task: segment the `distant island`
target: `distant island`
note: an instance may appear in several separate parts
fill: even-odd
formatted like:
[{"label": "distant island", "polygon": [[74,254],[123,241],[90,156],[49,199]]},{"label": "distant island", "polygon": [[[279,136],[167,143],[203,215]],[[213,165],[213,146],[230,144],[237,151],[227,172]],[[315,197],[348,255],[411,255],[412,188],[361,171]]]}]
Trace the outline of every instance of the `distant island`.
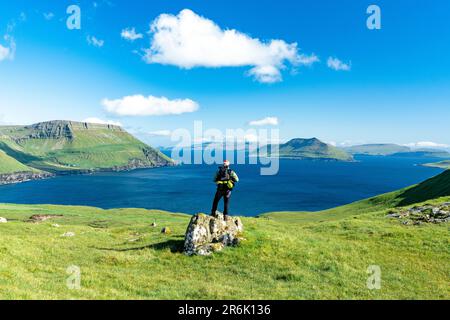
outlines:
[{"label": "distant island", "polygon": [[392,155],[398,153],[406,152],[410,152],[411,150],[409,147],[392,144],[365,144],[363,145],[357,145],[344,148],[343,149],[351,154],[356,155],[372,155],[377,156]]},{"label": "distant island", "polygon": [[303,138],[295,138],[283,144],[278,145],[279,150],[277,154],[273,153],[274,145],[267,145],[267,152],[269,156],[274,156],[278,155],[280,158],[291,159],[316,160],[339,161],[354,161],[353,156],[345,151],[329,144],[323,142],[316,138],[305,139]]},{"label": "distant island", "polygon": [[427,167],[431,167],[445,169],[450,169],[450,160],[445,160],[443,161],[432,163],[423,164],[423,166]]},{"label": "distant island", "polygon": [[140,141],[118,126],[69,121],[49,121],[26,126],[0,126],[0,184],[14,183],[45,178],[56,175],[88,173],[100,171],[119,171],[175,165],[169,157]]},{"label": "distant island", "polygon": [[413,149],[409,147],[395,144],[366,144],[362,145],[358,145],[342,148],[344,150],[353,155],[387,156],[410,157],[422,157],[450,159],[450,153],[444,150],[434,149],[431,148]]}]

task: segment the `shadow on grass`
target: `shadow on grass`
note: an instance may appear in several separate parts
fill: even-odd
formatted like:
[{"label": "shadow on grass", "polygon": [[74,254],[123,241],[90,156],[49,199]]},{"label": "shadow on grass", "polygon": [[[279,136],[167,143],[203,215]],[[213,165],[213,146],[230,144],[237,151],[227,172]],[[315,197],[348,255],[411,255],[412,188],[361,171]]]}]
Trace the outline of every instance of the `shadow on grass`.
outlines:
[{"label": "shadow on grass", "polygon": [[399,201],[397,206],[405,206],[410,205],[416,203],[423,202],[445,196],[450,196],[450,169],[440,174],[421,183],[406,190],[396,198]]},{"label": "shadow on grass", "polygon": [[120,252],[135,251],[136,251],[148,249],[161,250],[165,250],[169,249],[172,253],[182,253],[183,251],[184,244],[184,240],[169,240],[167,241],[138,247],[124,248],[96,248],[94,249],[103,250]]}]

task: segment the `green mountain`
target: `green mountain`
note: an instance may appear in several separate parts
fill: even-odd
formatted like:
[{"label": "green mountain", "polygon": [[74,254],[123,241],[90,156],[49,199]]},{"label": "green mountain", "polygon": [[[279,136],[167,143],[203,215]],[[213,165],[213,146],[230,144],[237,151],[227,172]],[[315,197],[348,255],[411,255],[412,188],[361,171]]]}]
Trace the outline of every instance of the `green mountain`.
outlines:
[{"label": "green mountain", "polygon": [[354,155],[356,154],[363,155],[391,155],[396,153],[409,152],[412,150],[409,147],[392,144],[365,144],[363,145],[358,145],[344,148],[344,150]]},{"label": "green mountain", "polygon": [[[279,145],[278,155],[280,158],[299,159],[313,159],[322,160],[345,161],[353,161],[353,157],[345,151],[323,142],[316,138],[306,139],[296,138]],[[276,155],[272,144],[267,147],[269,156]]]},{"label": "green mountain", "polygon": [[120,127],[111,125],[105,125],[66,121],[50,121],[27,126],[0,126],[0,172],[4,174],[10,174],[41,171],[56,174],[85,173],[98,171],[117,170],[129,170],[139,168],[148,168],[160,166],[173,165],[173,160],[135,138]]}]

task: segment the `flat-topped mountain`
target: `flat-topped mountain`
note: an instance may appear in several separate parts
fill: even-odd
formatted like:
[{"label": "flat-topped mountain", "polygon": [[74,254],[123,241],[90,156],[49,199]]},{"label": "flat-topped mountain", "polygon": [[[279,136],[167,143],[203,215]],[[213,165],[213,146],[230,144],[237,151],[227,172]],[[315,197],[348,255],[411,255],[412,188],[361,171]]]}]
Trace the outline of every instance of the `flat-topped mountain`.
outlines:
[{"label": "flat-topped mountain", "polygon": [[36,173],[46,176],[52,174],[89,173],[88,172],[116,170],[114,171],[173,165],[173,161],[165,155],[140,141],[118,126],[69,121],[49,121],[26,126],[0,126],[0,183],[12,180],[6,176],[20,174],[19,181],[30,180],[26,177],[33,173],[32,177],[36,179]]},{"label": "flat-topped mountain", "polygon": [[366,144],[362,145],[358,145],[344,148],[344,150],[352,154],[369,155],[390,155],[398,153],[410,152],[412,150],[408,147],[395,144]]},{"label": "flat-topped mountain", "polygon": [[[279,145],[278,155],[280,158],[301,159],[314,159],[321,160],[344,161],[353,161],[353,157],[345,151],[323,142],[316,138],[306,139],[300,138],[296,138]],[[268,154],[272,156],[276,155],[273,145],[268,145]]]},{"label": "flat-topped mountain", "polygon": [[450,158],[450,153],[444,150],[429,148],[417,149],[413,149],[407,146],[403,146],[395,144],[366,144],[362,145],[358,145],[342,148],[346,151],[353,155],[387,156],[411,157]]},{"label": "flat-topped mountain", "polygon": [[408,152],[405,152],[395,153],[394,156],[403,157],[418,157],[431,158],[435,158],[450,159],[450,153],[444,150],[432,149],[419,149],[415,150],[412,150]]}]

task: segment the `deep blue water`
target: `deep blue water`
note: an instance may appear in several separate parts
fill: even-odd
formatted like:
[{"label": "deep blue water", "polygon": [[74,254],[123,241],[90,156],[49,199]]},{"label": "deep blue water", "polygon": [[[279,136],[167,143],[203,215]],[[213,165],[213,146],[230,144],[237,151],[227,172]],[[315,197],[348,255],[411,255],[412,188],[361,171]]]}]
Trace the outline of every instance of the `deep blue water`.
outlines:
[{"label": "deep blue water", "polygon": [[[270,211],[299,210],[315,211],[333,207],[394,190],[417,183],[437,174],[443,170],[417,166],[417,164],[435,161],[437,159],[381,157],[360,156],[355,163],[287,160],[280,160],[280,172],[274,176],[261,176],[258,165],[237,165],[233,167],[240,177],[241,181],[233,192],[230,213],[251,216]],[[179,167],[151,169],[117,173],[103,173],[79,176],[64,176],[50,179],[0,187],[0,203],[86,205],[104,208],[138,207],[188,213],[209,212],[215,189],[212,179],[217,167],[204,165],[185,165]]]}]

